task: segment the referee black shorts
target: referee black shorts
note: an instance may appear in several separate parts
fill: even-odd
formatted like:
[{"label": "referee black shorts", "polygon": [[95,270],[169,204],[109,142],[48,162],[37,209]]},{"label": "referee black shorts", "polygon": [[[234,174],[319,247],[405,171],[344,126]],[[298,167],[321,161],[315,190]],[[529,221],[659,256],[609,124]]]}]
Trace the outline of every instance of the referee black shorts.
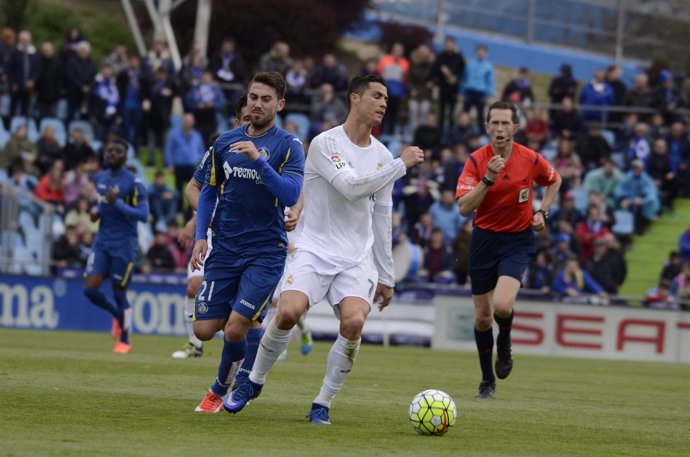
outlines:
[{"label": "referee black shorts", "polygon": [[470,249],[470,273],[472,295],[479,295],[486,294],[494,289],[500,276],[510,276],[521,282],[528,265],[530,257],[535,254],[535,236],[532,229],[514,233],[494,232],[474,227],[472,235]]}]

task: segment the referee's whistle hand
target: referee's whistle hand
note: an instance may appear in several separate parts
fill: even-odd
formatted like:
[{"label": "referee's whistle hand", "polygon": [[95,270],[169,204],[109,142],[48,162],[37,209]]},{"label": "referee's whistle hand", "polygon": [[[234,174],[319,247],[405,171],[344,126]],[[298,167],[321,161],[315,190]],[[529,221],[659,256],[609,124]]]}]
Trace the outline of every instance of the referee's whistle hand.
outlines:
[{"label": "referee's whistle hand", "polygon": [[400,158],[408,169],[413,167],[424,161],[424,154],[423,150],[418,147],[414,146],[407,147],[401,154]]},{"label": "referee's whistle hand", "polygon": [[204,263],[208,247],[207,240],[199,239],[195,244],[192,254],[191,261],[192,271],[196,271],[201,269]]}]

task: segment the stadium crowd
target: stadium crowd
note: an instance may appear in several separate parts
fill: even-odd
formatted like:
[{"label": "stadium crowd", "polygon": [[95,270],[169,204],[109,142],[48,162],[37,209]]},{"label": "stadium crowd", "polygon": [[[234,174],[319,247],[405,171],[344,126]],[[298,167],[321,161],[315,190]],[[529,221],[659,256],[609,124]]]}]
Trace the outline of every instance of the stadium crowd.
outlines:
[{"label": "stadium crowd", "polygon": [[[690,197],[690,143],[683,109],[690,107],[690,78],[683,79],[662,68],[653,67],[636,75],[630,88],[623,83],[618,67],[599,70],[581,87],[566,62],[548,87],[549,100],[535,100],[528,68],[520,68],[502,90],[498,90],[489,48],[478,46],[474,56],[463,56],[452,38],[437,50],[424,43],[411,50],[396,42],[379,59],[366,60],[358,72],[378,72],[388,81],[389,101],[384,123],[375,132],[395,155],[410,143],[424,149],[427,161],[395,185],[394,245],[405,267],[400,279],[466,285],[472,220],[461,217],[454,199],[456,184],[469,153],[487,142],[482,119],[487,101],[500,98],[517,104],[521,113],[521,128],[516,141],[542,153],[554,164],[563,179],[558,207],[552,213],[546,230],[538,234],[538,249],[523,283],[527,288],[569,297],[616,295],[626,276],[625,250],[635,234],[644,234],[652,220],[672,208],[677,196]],[[181,193],[215,132],[225,130],[253,70],[276,70],[285,76],[289,88],[281,125],[308,143],[316,134],[343,122],[347,114],[343,93],[352,75],[334,52],[315,57],[292,57],[288,43],[278,42],[261,57],[256,68],[249,68],[234,40],[226,38],[207,59],[194,45],[177,71],[164,42],[155,42],[148,53],[140,56],[118,44],[102,62],[93,61],[89,41],[78,29],[70,29],[66,42],[33,44],[30,32],[4,29],[0,41],[0,114],[0,182],[34,196],[20,201],[24,209],[37,216],[41,210],[36,201],[53,206],[65,224],[57,234],[52,253],[55,267],[83,266],[97,226],[89,216],[97,197],[91,178],[102,166],[102,146],[110,134],[119,134],[132,145],[127,164],[141,176],[157,164],[156,151],[162,151],[164,168],[155,169],[148,184],[151,213],[150,233],[138,264],[141,271],[185,269],[189,250],[177,241],[188,210]],[[671,254],[657,287],[646,298],[661,307],[690,297],[690,229],[680,238],[678,251]],[[174,177],[175,186],[168,186],[167,176]]]}]

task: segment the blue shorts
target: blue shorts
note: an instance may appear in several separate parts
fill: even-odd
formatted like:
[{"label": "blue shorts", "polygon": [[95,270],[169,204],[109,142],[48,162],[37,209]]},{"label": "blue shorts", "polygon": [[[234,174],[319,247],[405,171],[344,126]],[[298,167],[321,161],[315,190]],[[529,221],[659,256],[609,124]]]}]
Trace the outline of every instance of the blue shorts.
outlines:
[{"label": "blue shorts", "polygon": [[92,251],[89,255],[86,267],[86,275],[101,275],[108,276],[114,286],[127,287],[131,279],[131,273],[137,253],[137,242],[135,240],[131,242],[126,242],[117,248],[110,247],[94,244]]},{"label": "blue shorts", "polygon": [[227,319],[232,310],[251,320],[263,321],[275,290],[282,276],[286,258],[285,254],[245,254],[240,258],[229,258],[228,254],[221,253],[215,248],[205,263],[204,279],[196,295],[194,320]]},{"label": "blue shorts", "polygon": [[474,227],[470,245],[470,274],[472,294],[477,295],[486,294],[494,289],[500,276],[510,276],[521,282],[528,265],[530,257],[535,254],[535,242],[534,233],[531,228],[522,232],[510,233],[494,232]]}]

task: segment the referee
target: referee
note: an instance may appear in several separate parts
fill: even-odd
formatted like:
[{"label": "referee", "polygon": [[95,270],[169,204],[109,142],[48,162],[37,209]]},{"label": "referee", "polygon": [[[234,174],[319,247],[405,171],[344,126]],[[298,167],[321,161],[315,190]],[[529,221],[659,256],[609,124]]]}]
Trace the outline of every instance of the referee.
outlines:
[{"label": "referee", "polygon": [[[534,231],[542,231],[548,218],[548,210],[556,197],[561,183],[561,177],[542,155],[513,141],[519,122],[517,110],[512,103],[498,101],[489,106],[485,127],[491,143],[474,151],[469,157],[458,181],[456,195],[462,216],[467,216],[476,210],[470,249],[470,275],[475,314],[475,339],[479,355],[482,377],[476,398],[493,398],[496,386],[492,362],[494,339],[492,327],[492,315],[498,326],[496,372],[497,378],[504,379],[509,375],[513,365],[510,334],[513,318],[513,306],[531,255],[535,253]],[[532,205],[534,182],[546,188],[540,208],[535,212]]]}]

